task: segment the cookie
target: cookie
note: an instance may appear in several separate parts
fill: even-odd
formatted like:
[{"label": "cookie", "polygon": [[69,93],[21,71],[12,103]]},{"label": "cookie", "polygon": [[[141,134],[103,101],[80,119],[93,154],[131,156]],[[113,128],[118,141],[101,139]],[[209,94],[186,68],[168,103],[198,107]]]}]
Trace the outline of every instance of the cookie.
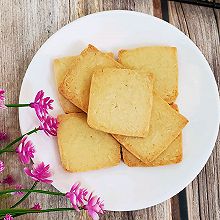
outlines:
[{"label": "cookie", "polygon": [[155,90],[160,96],[163,99],[167,102],[170,103],[174,102],[178,94],[178,67],[177,50],[175,47],[161,46],[149,46],[147,47],[143,47],[134,49],[124,50],[120,50],[118,54],[118,61],[124,66],[128,68],[135,69],[142,69],[150,72],[154,74],[155,82],[154,87],[155,85]]},{"label": "cookie", "polygon": [[110,135],[106,133],[93,129],[89,127],[86,121],[86,113],[71,113],[64,115],[59,115],[58,118],[58,133],[57,133],[60,156],[63,167],[67,170],[71,172],[79,172],[99,169],[119,165],[121,156],[120,153],[120,146],[118,142]]},{"label": "cookie", "polygon": [[[57,87],[58,88],[63,80],[66,74],[68,74],[71,70],[73,62],[78,58],[75,56],[68,56],[70,57],[65,57],[53,60],[53,68],[55,75],[55,79]],[[58,99],[63,110],[66,113],[82,112],[82,111],[62,95],[58,92]]]},{"label": "cookie", "polygon": [[91,83],[89,104],[87,121],[90,127],[109,133],[129,136],[142,137],[146,136],[149,128],[152,107],[153,99],[153,79],[151,74],[146,72],[140,72],[135,70],[116,68],[106,68],[102,69],[98,69],[94,72]]}]

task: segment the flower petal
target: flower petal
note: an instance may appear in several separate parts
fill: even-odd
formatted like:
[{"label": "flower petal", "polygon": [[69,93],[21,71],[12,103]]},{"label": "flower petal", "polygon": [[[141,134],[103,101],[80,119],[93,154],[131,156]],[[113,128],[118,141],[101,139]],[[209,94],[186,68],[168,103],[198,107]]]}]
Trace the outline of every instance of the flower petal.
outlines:
[{"label": "flower petal", "polygon": [[6,107],[4,103],[5,101],[5,91],[2,89],[0,89],[0,109],[5,109]]},{"label": "flower petal", "polygon": [[7,136],[6,132],[0,132],[0,141],[5,140],[8,138],[8,134]]},{"label": "flower petal", "polygon": [[4,162],[0,160],[0,173],[3,172],[3,171],[5,168]]},{"label": "flower petal", "polygon": [[33,207],[30,209],[37,210],[41,210],[42,209],[39,203],[35,203]]},{"label": "flower petal", "polygon": [[28,164],[30,163],[30,159],[33,158],[34,158],[34,154],[35,150],[33,144],[30,140],[26,139],[29,137],[27,135],[25,136],[21,139],[21,141],[19,145],[16,149],[16,153],[18,154],[20,161],[24,164]]},{"label": "flower petal", "polygon": [[44,97],[44,92],[45,91],[41,90],[36,94],[34,101],[35,102],[30,103],[30,107],[35,109],[35,112],[37,116],[41,122],[45,119],[43,118],[48,116],[48,111],[49,109],[53,109],[52,105],[51,105],[54,100],[53,100],[49,97]]},{"label": "flower petal", "polygon": [[6,214],[6,217],[5,215],[4,220],[13,220],[14,219],[10,214]]},{"label": "flower petal", "polygon": [[43,182],[49,184],[51,184],[53,181],[47,178],[51,177],[51,172],[50,174],[49,167],[51,166],[47,165],[45,166],[43,162],[42,162],[39,164],[33,165],[33,169],[31,171],[28,167],[24,168],[24,172],[34,180],[37,181]]}]

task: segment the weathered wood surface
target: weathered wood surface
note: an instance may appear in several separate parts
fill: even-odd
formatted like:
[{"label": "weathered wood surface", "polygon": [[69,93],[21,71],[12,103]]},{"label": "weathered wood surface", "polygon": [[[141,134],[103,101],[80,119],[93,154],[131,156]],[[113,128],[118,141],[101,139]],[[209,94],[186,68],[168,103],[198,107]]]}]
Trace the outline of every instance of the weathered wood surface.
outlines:
[{"label": "weathered wood surface", "polygon": [[[220,71],[219,67],[220,63],[220,45],[219,32],[220,10],[215,10],[208,8],[201,7],[178,3],[170,2],[170,22],[181,30],[193,40],[203,53],[208,61],[214,73],[219,88],[220,85]],[[186,188],[189,219],[195,220],[200,219],[204,220],[207,219],[220,219],[220,187],[219,183],[220,177],[220,150],[219,152],[220,142],[218,137],[215,148],[205,167],[195,180]]]},{"label": "weathered wood surface", "polygon": [[[54,33],[64,25],[82,16],[104,10],[123,9],[139,11],[149,14],[153,14],[158,17],[162,17],[160,0],[71,0],[0,0],[0,88],[4,87],[7,91],[7,102],[12,103],[18,102],[18,96],[23,77],[30,61],[41,45]],[[218,67],[220,63],[219,39],[220,11],[202,7],[170,2],[169,6],[170,22],[187,34],[200,48],[209,62],[215,74],[216,79],[219,86],[219,81],[220,73]],[[218,140],[214,151],[206,166],[197,178],[186,189],[189,219],[212,219],[210,220],[220,219],[220,201],[219,194],[220,162],[216,159],[220,157],[220,152],[216,149],[219,144]],[[158,205],[150,208],[132,212],[108,212],[100,219],[107,220],[111,220],[115,219],[120,220],[146,220],[161,220],[180,219],[181,214],[183,219],[184,206],[181,196],[177,196]],[[0,112],[0,130],[8,130],[11,140],[20,134],[19,130],[17,109],[10,109],[9,110]],[[34,194],[22,205],[30,208],[36,202],[40,202],[45,208],[56,207],[65,207],[67,204],[65,199],[57,197],[52,197]],[[7,168],[5,173],[12,173],[20,183],[26,186],[30,186],[30,182],[27,177],[23,174],[22,167],[16,162],[16,156],[10,154],[6,154],[1,157],[6,162]],[[78,219],[82,220],[89,219],[87,215],[83,212],[78,213],[74,212],[28,215],[16,219],[26,220],[37,219],[41,220],[50,219]],[[16,201],[16,198],[9,199],[5,202],[0,201],[0,208],[6,207]],[[54,190],[53,187],[43,184],[38,188]]]}]

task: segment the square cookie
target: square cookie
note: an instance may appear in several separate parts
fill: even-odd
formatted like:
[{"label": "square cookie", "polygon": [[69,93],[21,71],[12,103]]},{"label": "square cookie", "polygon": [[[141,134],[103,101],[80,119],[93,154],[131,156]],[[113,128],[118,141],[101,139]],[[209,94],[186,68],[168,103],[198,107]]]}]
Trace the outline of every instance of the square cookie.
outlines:
[{"label": "square cookie", "polygon": [[144,47],[134,49],[124,50],[120,50],[118,56],[118,61],[124,66],[128,68],[135,69],[142,69],[151,72],[154,76],[155,82],[154,86],[155,90],[160,96],[163,99],[167,102],[170,103],[174,102],[178,94],[178,69],[177,50],[175,47],[161,46],[150,46]]},{"label": "square cookie", "polygon": [[93,129],[89,127],[86,121],[86,113],[71,113],[64,115],[59,115],[58,118],[59,123],[58,130],[58,143],[60,154],[62,164],[65,169],[71,172],[79,172],[98,169],[115,166],[119,164],[121,156],[120,153],[120,146],[118,142],[110,135],[106,133]]},{"label": "square cookie", "polygon": [[91,83],[89,105],[87,123],[88,121],[89,126],[102,131],[114,134],[119,134],[129,136],[142,137],[146,136],[149,128],[153,98],[153,80],[151,74],[128,69],[110,68],[106,68],[102,69],[98,69],[94,72]]}]

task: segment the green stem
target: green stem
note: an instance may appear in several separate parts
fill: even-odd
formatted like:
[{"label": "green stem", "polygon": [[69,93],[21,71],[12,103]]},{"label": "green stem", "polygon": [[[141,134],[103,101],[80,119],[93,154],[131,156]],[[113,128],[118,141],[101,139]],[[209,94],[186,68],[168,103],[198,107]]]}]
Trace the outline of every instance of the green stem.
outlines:
[{"label": "green stem", "polygon": [[30,106],[30,104],[5,104],[6,107],[26,107]]},{"label": "green stem", "polygon": [[34,128],[34,129],[30,131],[19,137],[10,143],[1,150],[0,151],[0,155],[5,152],[9,152],[7,151],[5,151],[12,147],[15,143],[19,142],[25,135],[29,135],[33,133],[35,133],[40,129],[38,128]]},{"label": "green stem", "polygon": [[12,189],[10,190],[6,190],[0,191],[0,195],[2,195],[14,192],[25,192],[38,193],[52,195],[65,196],[65,193],[57,192],[53,192],[41,190],[37,190],[25,189],[20,189],[14,190],[16,189]]},{"label": "green stem", "polygon": [[[43,213],[47,212],[62,211],[73,211],[76,209],[72,208],[53,208],[51,209],[38,210],[28,209],[1,209],[0,211],[0,215],[3,216],[7,214],[16,215],[18,215],[30,213]],[[82,208],[84,207],[79,207],[80,210],[84,209]]]},{"label": "green stem", "polygon": [[0,150],[0,154],[6,152],[15,152],[15,150],[13,149],[6,149],[4,150]]},{"label": "green stem", "polygon": [[[31,193],[31,191],[28,192],[16,203],[12,206],[10,207],[13,208],[14,208],[24,201]],[[30,189],[31,190],[33,190],[36,186],[38,182],[39,181],[35,181],[33,185]]]}]

